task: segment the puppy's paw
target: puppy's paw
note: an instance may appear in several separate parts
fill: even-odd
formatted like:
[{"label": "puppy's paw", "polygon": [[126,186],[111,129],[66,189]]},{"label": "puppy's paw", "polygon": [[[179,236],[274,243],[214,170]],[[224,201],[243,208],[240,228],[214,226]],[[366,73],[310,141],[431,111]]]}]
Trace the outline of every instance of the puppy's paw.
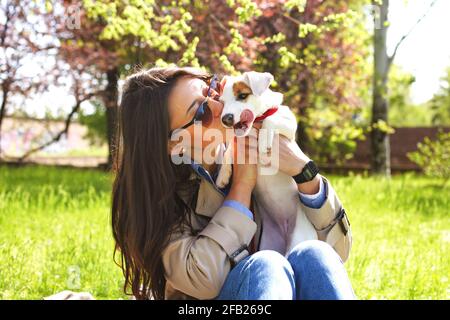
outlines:
[{"label": "puppy's paw", "polygon": [[220,168],[218,176],[216,180],[216,184],[219,188],[223,188],[228,185],[229,182],[232,174],[232,165],[230,164],[222,164]]},{"label": "puppy's paw", "polygon": [[274,134],[274,130],[268,127],[263,126],[260,130],[259,132],[258,143],[258,150],[260,154],[270,154],[272,149],[273,140]]},{"label": "puppy's paw", "polygon": [[259,164],[263,166],[264,167],[270,166],[271,165],[272,159],[270,155],[269,154],[265,154],[261,153],[260,155],[259,153],[259,159],[258,157]]}]

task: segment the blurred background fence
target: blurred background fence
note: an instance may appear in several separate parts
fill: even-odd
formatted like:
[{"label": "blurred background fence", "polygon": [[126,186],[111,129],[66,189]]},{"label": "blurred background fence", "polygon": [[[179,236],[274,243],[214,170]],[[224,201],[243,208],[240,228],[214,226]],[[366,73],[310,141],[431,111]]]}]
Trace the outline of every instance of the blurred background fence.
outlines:
[{"label": "blurred background fence", "polygon": [[[25,163],[93,168],[98,167],[106,167],[108,150],[106,142],[95,145],[88,139],[87,134],[89,128],[75,120],[69,130],[61,139],[29,157]],[[5,163],[16,164],[18,158],[36,145],[41,145],[47,141],[64,127],[65,123],[61,120],[37,119],[21,117],[6,117],[4,120],[2,144],[2,151]],[[446,133],[450,132],[450,127],[393,127],[394,132],[389,135],[391,150],[390,154],[391,170],[395,172],[414,171],[421,172],[421,167],[409,158],[408,154],[417,151],[417,145],[427,137],[434,141],[440,131]],[[370,171],[371,163],[370,135],[367,135],[358,140],[352,157],[345,161],[336,162],[332,161],[322,162],[320,166],[328,172],[365,171]]]}]

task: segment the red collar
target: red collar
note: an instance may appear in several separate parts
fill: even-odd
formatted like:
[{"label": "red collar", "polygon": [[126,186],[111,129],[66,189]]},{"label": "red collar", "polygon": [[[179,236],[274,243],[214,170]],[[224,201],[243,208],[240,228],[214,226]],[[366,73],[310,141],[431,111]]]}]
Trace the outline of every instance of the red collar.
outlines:
[{"label": "red collar", "polygon": [[269,109],[260,116],[256,117],[255,120],[256,121],[261,121],[277,112],[278,108],[278,106],[275,106]]}]

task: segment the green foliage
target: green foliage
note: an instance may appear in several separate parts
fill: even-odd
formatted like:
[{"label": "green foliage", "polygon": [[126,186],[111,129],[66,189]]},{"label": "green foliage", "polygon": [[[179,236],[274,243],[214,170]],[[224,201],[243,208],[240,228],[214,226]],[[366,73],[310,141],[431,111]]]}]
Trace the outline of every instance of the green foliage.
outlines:
[{"label": "green foliage", "polygon": [[351,156],[356,146],[356,140],[362,138],[363,128],[355,119],[355,115],[360,113],[364,103],[361,97],[369,84],[369,77],[366,71],[368,52],[371,38],[364,25],[365,18],[361,12],[365,1],[340,1],[319,3],[315,1],[288,1],[284,7],[285,11],[279,13],[284,17],[289,17],[273,23],[274,29],[283,22],[286,27],[281,29],[284,37],[279,37],[277,33],[267,35],[265,41],[268,51],[262,51],[258,58],[256,69],[273,73],[278,84],[277,90],[283,92],[286,104],[297,111],[300,124],[307,136],[307,146],[314,158],[321,160],[343,161]]},{"label": "green foliage", "polygon": [[[354,116],[360,112],[363,105],[360,93],[370,82],[366,71],[371,37],[366,28],[363,6],[369,4],[368,0],[334,1],[317,1],[293,0],[282,2],[272,0],[261,3],[248,0],[229,0],[225,2],[183,1],[134,1],[82,0],[88,19],[103,27],[98,37],[105,45],[116,44],[107,48],[114,51],[119,70],[124,70],[123,65],[131,66],[136,63],[144,66],[162,66],[172,64],[198,66],[217,73],[237,74],[248,70],[265,71],[273,74],[277,83],[277,90],[284,94],[284,103],[298,114],[301,127],[310,135],[308,141],[315,153],[312,157],[322,157],[329,149],[333,159],[346,159],[354,149],[356,139],[362,136],[361,124],[355,123]],[[323,115],[327,116],[326,121],[316,121]],[[329,119],[335,119],[331,125]]]},{"label": "green foliage", "polygon": [[336,163],[342,163],[351,158],[356,147],[357,142],[363,135],[364,131],[364,127],[352,122],[343,123],[338,126],[334,124],[339,123],[339,115],[329,108],[324,108],[316,110],[310,109],[307,115],[309,122],[315,124],[309,126],[306,130],[308,138],[315,142],[308,145],[308,152],[314,154],[314,157],[317,161],[326,163],[333,161]]},{"label": "green foliage", "polygon": [[[0,299],[38,299],[68,289],[91,292],[96,299],[128,299],[121,293],[124,279],[119,268],[113,262],[113,242],[110,224],[110,208],[111,176],[101,171],[37,167],[10,168],[0,165]],[[360,176],[338,177],[328,176],[347,211],[351,220],[354,243],[346,268],[358,299],[448,299],[450,260],[448,227],[450,222],[448,214],[450,186],[440,187],[441,179],[410,175],[401,175],[388,180],[374,177],[368,178]],[[73,275],[70,271],[73,266],[79,269],[79,281],[72,282]]]},{"label": "green foliage", "polygon": [[262,40],[263,45],[264,44],[275,43],[280,43],[286,40],[286,36],[282,33],[278,33],[274,35],[266,38]]},{"label": "green foliage", "polygon": [[300,12],[304,12],[307,1],[308,0],[288,0],[284,3],[284,7],[288,10],[297,9],[299,13]]},{"label": "green foliage", "polygon": [[415,126],[430,126],[434,125],[443,126],[450,126],[450,67],[442,79],[441,88],[430,101],[420,105],[415,105],[411,102],[410,95],[411,84],[415,81],[414,77],[394,65],[391,71],[389,81],[389,124],[396,127]]},{"label": "green foliage", "polygon": [[107,130],[106,111],[104,105],[99,101],[95,100],[91,102],[94,107],[94,112],[91,114],[87,114],[80,112],[79,116],[79,120],[81,124],[86,126],[88,129],[86,136],[93,145],[101,145],[108,142],[107,134]]},{"label": "green foliage", "polygon": [[299,60],[296,55],[292,52],[289,51],[287,47],[283,46],[278,49],[278,54],[280,55],[279,64],[282,69],[285,69],[289,67],[291,63],[301,63],[299,62],[304,60]]},{"label": "green foliage", "polygon": [[[176,12],[180,14],[179,19],[174,19],[174,15],[166,15],[160,16],[155,14],[155,5],[154,1],[136,1],[130,4],[126,2],[114,2],[106,1],[102,4],[109,8],[100,12],[98,3],[103,1],[97,1],[85,0],[84,4],[90,17],[95,18],[101,15],[108,22],[101,35],[101,39],[120,41],[125,36],[135,36],[146,42],[150,48],[155,48],[162,52],[172,49],[176,51],[180,49],[180,45],[187,45],[187,40],[185,34],[191,31],[188,23],[192,18],[191,14],[181,8]],[[163,12],[167,10],[171,11],[177,8],[177,4],[167,6],[160,8]],[[159,25],[160,27],[155,30],[152,25]],[[141,23],[145,21],[148,23]]]},{"label": "green foliage", "polygon": [[[387,130],[383,131],[392,133],[392,127],[415,127],[432,126],[432,121],[433,111],[430,107],[429,103],[415,105],[411,99],[411,87],[415,80],[413,75],[403,70],[398,66],[394,64],[391,68],[388,81],[388,96],[389,106],[388,123],[379,120],[378,126]],[[360,90],[360,95],[363,97],[365,105],[361,113],[361,120],[365,126],[369,126],[371,114],[371,89],[365,92]],[[370,76],[373,72],[373,69],[367,69],[367,72]]]},{"label": "green foliage", "polygon": [[310,33],[318,31],[320,32],[320,30],[317,25],[316,25],[309,23],[303,23],[305,24],[300,24],[298,28],[298,37],[300,38],[304,38]]},{"label": "green foliage", "polygon": [[240,34],[238,30],[234,28],[230,30],[230,32],[232,39],[227,47],[224,48],[223,51],[226,55],[229,55],[234,54],[233,53],[242,57],[245,56],[245,53],[241,46],[243,39],[242,35]]},{"label": "green foliage", "polygon": [[223,67],[225,71],[232,75],[236,75],[239,74],[239,73],[232,64],[229,60],[227,56],[223,54],[224,55],[220,55],[218,58]]},{"label": "green foliage", "polygon": [[[199,65],[195,57],[195,48],[196,44],[189,41],[186,35],[193,31],[189,23],[192,19],[192,15],[187,9],[190,5],[191,1],[171,1],[166,4],[160,4],[153,0],[117,1],[101,0],[97,1],[89,0],[83,0],[83,6],[89,19],[105,25],[99,37],[100,40],[109,41],[120,43],[126,38],[135,40],[132,46],[137,46],[137,49],[144,47],[152,52],[162,54],[173,51],[178,52],[183,48],[189,53],[180,57],[180,64],[187,65],[185,64]],[[126,61],[129,56],[136,48],[118,47],[117,51]]]},{"label": "green foliage", "polygon": [[178,64],[179,66],[183,66],[188,65],[199,68],[201,67],[197,58],[195,55],[196,49],[199,42],[199,38],[195,37],[188,46],[186,50],[184,52]]},{"label": "green foliage", "polygon": [[393,134],[395,132],[394,128],[391,127],[386,121],[382,120],[378,120],[377,122],[372,125],[373,130],[374,129],[377,129],[382,132],[389,134]]},{"label": "green foliage", "polygon": [[416,81],[413,75],[402,70],[399,66],[393,65],[390,72],[388,85],[389,91],[389,125],[396,127],[423,126],[431,126],[431,117],[432,113],[431,110],[427,104],[419,105],[414,105],[410,98],[411,94],[411,85]]},{"label": "green foliage", "polygon": [[424,141],[417,145],[418,150],[408,154],[409,159],[421,167],[426,175],[443,179],[447,182],[450,177],[450,132],[446,133],[440,131],[437,136],[436,140],[431,140],[427,137],[425,137]]},{"label": "green foliage", "polygon": [[235,7],[235,12],[238,18],[238,22],[241,23],[245,23],[256,17],[258,17],[262,14],[261,11],[256,3],[250,0],[234,0],[232,1],[228,1],[228,5],[231,7]]},{"label": "green foliage", "polygon": [[394,107],[390,109],[389,114],[389,122],[391,126],[398,127],[421,127],[425,126],[427,127],[432,125],[432,111],[426,102],[425,104],[415,105],[412,104],[405,107],[405,109],[398,109]]},{"label": "green foliage", "polygon": [[432,121],[434,125],[443,125],[450,126],[450,67],[447,68],[445,76],[441,80],[441,87],[439,92],[434,96],[430,102],[430,107],[432,111],[433,116],[432,117]]}]

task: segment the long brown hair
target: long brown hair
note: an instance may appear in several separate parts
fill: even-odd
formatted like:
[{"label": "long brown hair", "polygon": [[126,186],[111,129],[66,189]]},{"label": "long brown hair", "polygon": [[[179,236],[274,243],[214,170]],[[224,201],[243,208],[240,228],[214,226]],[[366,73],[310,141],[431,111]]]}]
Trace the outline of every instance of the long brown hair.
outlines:
[{"label": "long brown hair", "polygon": [[168,98],[177,80],[184,75],[208,80],[210,75],[194,68],[167,67],[169,68],[154,68],[138,72],[128,77],[125,82],[119,108],[119,114],[115,164],[114,165],[116,173],[112,196],[112,227],[115,243],[114,260],[119,250],[121,260],[117,263],[122,269],[125,278],[124,291],[127,295],[129,287],[136,299],[164,299],[165,280],[162,259],[162,253],[168,242],[171,232],[175,226],[180,225],[188,219],[192,204],[186,203],[179,195],[179,190],[193,187],[189,177],[192,171],[189,165],[176,165],[172,163],[168,148],[169,119]]}]

